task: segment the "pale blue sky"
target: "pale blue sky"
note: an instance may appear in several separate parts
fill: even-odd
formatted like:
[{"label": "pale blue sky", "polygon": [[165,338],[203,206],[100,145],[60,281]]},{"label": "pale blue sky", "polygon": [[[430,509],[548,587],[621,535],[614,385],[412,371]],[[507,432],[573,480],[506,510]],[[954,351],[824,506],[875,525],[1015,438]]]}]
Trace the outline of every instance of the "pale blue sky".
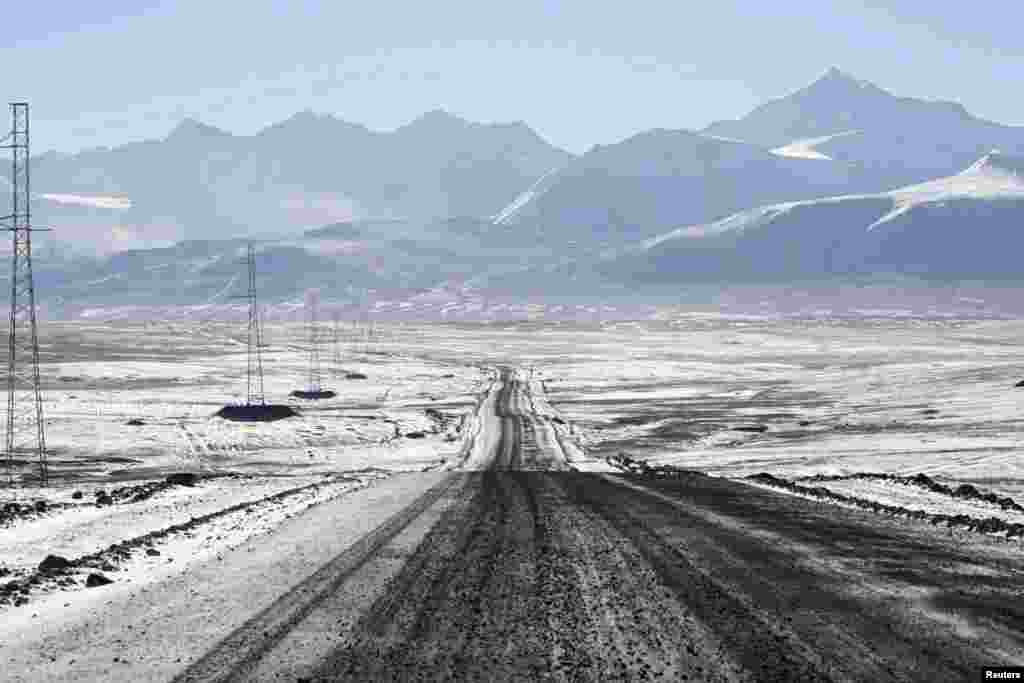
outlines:
[{"label": "pale blue sky", "polygon": [[1024,72],[1024,45],[1017,34],[1024,12],[1012,3],[944,3],[915,0],[806,2],[717,0],[713,2],[564,0],[394,2],[390,0],[324,2],[253,0],[183,0],[176,2],[109,0],[37,0],[4,9],[0,31],[0,100],[28,99],[32,103],[34,151],[71,150],[163,136],[187,115],[238,133],[250,133],[305,108],[327,113],[377,129],[391,129],[437,107],[477,121],[525,121],[551,142],[578,153],[652,127],[699,128],[718,118],[736,118],[760,102],[803,86],[832,65],[901,95],[961,101],[972,113],[1006,123],[1024,124],[1019,74]]}]

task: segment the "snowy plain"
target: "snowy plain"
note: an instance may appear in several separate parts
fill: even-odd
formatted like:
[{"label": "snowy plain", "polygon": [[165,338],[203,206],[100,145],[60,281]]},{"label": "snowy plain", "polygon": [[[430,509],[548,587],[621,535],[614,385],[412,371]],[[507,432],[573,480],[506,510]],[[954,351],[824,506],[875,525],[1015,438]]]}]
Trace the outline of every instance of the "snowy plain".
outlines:
[{"label": "snowy plain", "polygon": [[[106,553],[119,542],[142,539],[104,571],[112,585],[85,590],[83,570],[70,585],[41,580],[0,607],[5,623],[16,630],[36,619],[61,624],[105,601],[125,600],[141,587],[161,585],[259,538],[307,510],[375,486],[400,472],[446,471],[460,458],[474,430],[473,415],[502,364],[528,374],[536,410],[560,417],[554,437],[573,447],[573,461],[584,469],[604,469],[602,460],[615,454],[733,478],[764,472],[791,479],[863,473],[924,474],[948,485],[970,484],[1024,502],[1024,389],[1013,386],[1024,374],[1024,321],[917,317],[801,318],[709,315],[666,308],[636,319],[602,319],[585,308],[581,321],[536,319],[483,323],[377,322],[373,336],[349,323],[322,325],[322,385],[338,392],[335,398],[313,402],[288,397],[308,381],[306,326],[294,323],[268,324],[263,359],[267,402],[292,404],[301,415],[272,423],[234,423],[213,415],[221,406],[245,399],[246,359],[243,327],[236,322],[90,320],[44,324],[41,352],[52,486],[0,488],[0,503],[47,501],[52,508],[0,526],[0,581],[27,581],[48,553],[74,558]],[[1021,521],[1021,513],[886,482],[843,479],[820,484],[840,493],[923,510]],[[167,488],[142,501],[95,505],[97,492],[161,481],[177,471],[204,475],[196,485]]]}]

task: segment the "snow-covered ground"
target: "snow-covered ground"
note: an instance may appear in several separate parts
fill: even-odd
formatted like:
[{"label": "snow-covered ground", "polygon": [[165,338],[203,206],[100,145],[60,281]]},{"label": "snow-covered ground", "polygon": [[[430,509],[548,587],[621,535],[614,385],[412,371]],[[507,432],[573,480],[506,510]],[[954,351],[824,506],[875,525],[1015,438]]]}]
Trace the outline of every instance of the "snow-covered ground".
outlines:
[{"label": "snow-covered ground", "polygon": [[[464,452],[476,422],[470,417],[502,364],[530,371],[530,394],[537,411],[557,417],[550,436],[573,448],[572,461],[587,462],[618,454],[734,478],[765,471],[786,478],[871,472],[926,475],[951,485],[969,483],[1024,503],[1024,390],[1013,386],[1024,374],[1024,321],[887,318],[794,320],[686,314],[672,309],[637,321],[601,320],[595,308],[586,322],[528,320],[490,324],[378,323],[373,338],[343,322],[336,347],[330,323],[324,326],[322,384],[338,396],[315,402],[291,399],[288,392],[305,386],[308,367],[304,325],[269,324],[263,358],[267,402],[292,404],[301,415],[272,423],[233,423],[213,415],[222,405],[244,399],[246,358],[241,325],[206,321],[48,323],[42,327],[44,394],[53,484],[47,488],[0,488],[0,502],[63,504],[7,522],[0,530],[0,581],[27,581],[47,553],[74,559],[101,553],[111,545],[157,533],[106,573],[120,583],[146,584],[232,547],[319,502],[343,495],[394,473],[446,469]],[[932,512],[1021,521],[1020,512],[934,494],[889,482],[846,479],[820,484],[840,493]],[[209,476],[196,485],[165,488],[143,501],[96,506],[96,491],[160,481],[169,474],[187,471]],[[43,582],[9,596],[5,610],[21,610],[81,593],[84,572],[69,586]],[[199,518],[207,520],[186,529],[166,531]],[[11,607],[18,595],[30,600],[24,607]]]},{"label": "snow-covered ground", "polygon": [[627,326],[618,324],[613,331],[564,331],[565,357],[545,369],[550,400],[581,429],[591,453],[625,452],[634,456],[729,477],[765,471],[786,477],[860,472],[925,473],[940,480],[974,483],[1016,498],[1024,496],[1024,421],[1024,390],[1012,386],[1024,376],[1024,323],[1009,321],[907,320],[817,320],[793,321],[682,317]]},{"label": "snow-covered ground", "polygon": [[[62,605],[81,593],[88,574],[98,572],[115,583],[104,592],[157,582],[273,529],[304,510],[388,477],[390,472],[435,469],[461,448],[460,416],[471,409],[489,374],[459,358],[429,358],[425,333],[367,335],[342,326],[335,345],[332,325],[326,323],[321,351],[321,385],[337,392],[336,398],[312,402],[289,397],[291,391],[306,387],[309,363],[303,324],[267,325],[263,355],[266,402],[289,404],[300,415],[271,423],[234,423],[214,415],[223,405],[245,401],[247,361],[243,330],[237,323],[177,320],[136,324],[103,322],[49,323],[42,325],[41,350],[50,486],[41,488],[22,478],[36,473],[32,465],[15,468],[16,487],[0,489],[0,508],[10,503],[23,507],[44,500],[48,509],[0,518],[0,610],[18,612]],[[150,496],[118,495],[127,488],[159,485],[169,474],[191,472],[201,476],[197,485],[163,487]],[[64,557],[75,565],[70,572],[40,577],[36,567],[48,554]],[[130,552],[121,555],[110,547],[128,543]]]},{"label": "snow-covered ground", "polygon": [[[380,324],[372,341],[344,322],[337,350],[327,323],[322,353],[323,385],[338,392],[337,398],[310,403],[287,397],[307,381],[303,326],[270,325],[264,355],[267,400],[297,406],[300,417],[267,424],[227,422],[213,415],[222,405],[245,397],[245,349],[239,324],[170,322],[147,324],[61,323],[43,329],[47,435],[57,487],[152,477],[175,471],[312,474],[366,468],[422,470],[459,450],[451,426],[471,408],[493,377],[487,369],[502,363],[536,370],[535,376],[552,405],[575,424],[591,451],[629,453],[731,476],[766,470],[784,476],[872,471],[915,473],[981,483],[1020,493],[1024,462],[1020,454],[1024,391],[1012,387],[1024,374],[1024,322],[943,319],[781,320],[670,313],[654,320],[546,324],[537,320],[496,324]],[[365,380],[343,378],[349,371],[365,374]],[[452,418],[446,427],[437,420],[438,412]]]},{"label": "snow-covered ground", "polygon": [[[327,341],[321,348],[321,385],[337,392],[337,398],[321,401],[305,401],[288,397],[292,390],[306,388],[308,362],[302,325],[268,326],[263,357],[266,402],[292,404],[301,416],[272,423],[239,423],[224,420],[214,415],[225,404],[245,401],[246,357],[243,332],[237,324],[177,322],[145,325],[61,324],[51,333],[56,339],[43,348],[48,447],[53,451],[52,473],[58,482],[144,478],[179,469],[204,472],[307,473],[377,467],[389,469],[420,469],[438,460],[448,443],[425,408],[457,412],[472,402],[480,370],[455,362],[425,362],[390,349],[396,341],[355,339],[349,327],[335,350],[330,324],[323,325]],[[426,437],[412,441],[402,435],[422,431]],[[348,372],[365,375],[366,379],[346,379]]]}]

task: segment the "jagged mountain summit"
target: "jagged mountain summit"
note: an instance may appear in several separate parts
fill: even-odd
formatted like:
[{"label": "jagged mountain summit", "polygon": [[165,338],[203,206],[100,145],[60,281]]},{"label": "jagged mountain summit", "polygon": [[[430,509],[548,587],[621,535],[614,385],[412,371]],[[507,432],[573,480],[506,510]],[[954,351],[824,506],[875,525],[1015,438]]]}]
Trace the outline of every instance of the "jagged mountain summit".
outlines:
[{"label": "jagged mountain summit", "polygon": [[734,121],[717,121],[708,126],[703,132],[739,139],[768,147],[776,147],[796,140],[828,136],[850,131],[904,126],[929,119],[937,123],[952,124],[970,121],[971,117],[963,106],[955,102],[929,101],[899,97],[867,81],[856,78],[832,66],[820,77],[810,84],[790,94],[765,102],[743,117]]},{"label": "jagged mountain summit", "polygon": [[882,187],[892,187],[950,175],[995,147],[1011,154],[1024,154],[1024,127],[1007,126],[974,117],[959,102],[933,101],[899,96],[833,67],[813,83],[790,94],[766,102],[738,120],[714,122],[705,129],[705,133],[739,139],[787,154],[798,153],[802,149],[821,159],[829,159],[863,168],[875,176]]}]

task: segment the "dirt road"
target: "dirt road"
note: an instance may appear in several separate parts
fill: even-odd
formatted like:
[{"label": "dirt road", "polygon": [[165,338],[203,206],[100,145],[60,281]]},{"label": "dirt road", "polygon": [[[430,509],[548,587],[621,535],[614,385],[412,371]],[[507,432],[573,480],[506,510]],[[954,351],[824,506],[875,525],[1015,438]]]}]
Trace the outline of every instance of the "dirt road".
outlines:
[{"label": "dirt road", "polygon": [[597,681],[616,680],[804,681],[973,680],[982,665],[1024,663],[1024,559],[1019,546],[906,523],[697,474],[659,478],[575,472],[546,410],[538,410],[532,382],[512,370],[503,370],[478,409],[479,426],[458,471],[452,473],[190,665],[176,680],[395,680]]}]

